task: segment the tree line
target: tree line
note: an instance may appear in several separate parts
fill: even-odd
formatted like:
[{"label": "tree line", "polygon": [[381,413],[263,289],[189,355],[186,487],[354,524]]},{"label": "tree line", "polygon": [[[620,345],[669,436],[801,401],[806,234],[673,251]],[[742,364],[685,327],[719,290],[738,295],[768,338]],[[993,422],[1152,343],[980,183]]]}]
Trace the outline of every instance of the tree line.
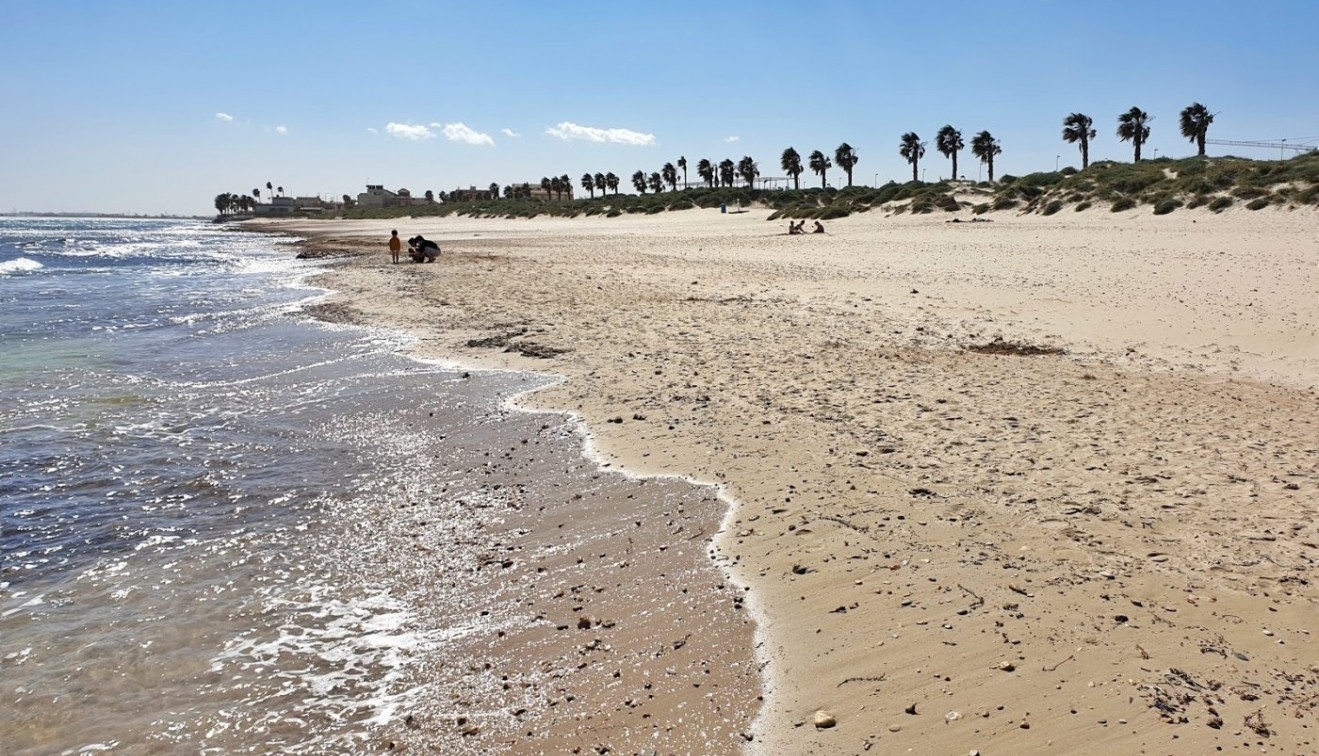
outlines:
[{"label": "tree line", "polygon": [[[800,189],[800,176],[808,170],[820,177],[821,189],[827,186],[826,171],[835,166],[845,171],[848,186],[853,186],[853,170],[860,160],[857,149],[845,142],[835,149],[832,158],[821,150],[813,150],[804,163],[800,154],[792,147],[785,148],[778,164],[793,181],[793,189]],[[706,187],[733,187],[739,179],[750,189],[760,174],[758,163],[748,155],[737,161],[727,158],[717,163],[705,158],[697,161],[696,172]],[[684,188],[688,188],[687,161],[685,155],[675,162],[665,163],[659,171],[648,173],[641,169],[632,174],[632,184],[638,193],[676,191],[680,169]],[[1152,116],[1135,106],[1118,116],[1117,137],[1134,144],[1134,161],[1141,160],[1142,147],[1150,137]],[[1198,147],[1198,156],[1204,156],[1207,131],[1215,116],[1203,104],[1195,102],[1180,112],[1180,133]],[[1089,116],[1073,112],[1064,119],[1062,137],[1067,143],[1079,143],[1084,168],[1089,166],[1089,145],[1097,133]],[[951,176],[958,177],[958,157],[967,145],[960,130],[947,123],[935,135],[935,150],[951,162]],[[974,134],[970,141],[970,153],[986,166],[989,181],[994,181],[994,159],[1002,153],[1001,142],[986,129]],[[907,132],[900,137],[898,153],[912,168],[912,181],[919,180],[919,163],[926,155],[927,143],[915,132]],[[586,173],[581,177],[581,186],[593,197],[596,190],[618,192],[618,179],[612,173],[607,175]]]},{"label": "tree line", "polygon": [[[808,169],[820,178],[821,188],[827,187],[827,171],[835,166],[845,172],[848,187],[853,186],[853,172],[860,159],[858,151],[845,141],[834,150],[832,158],[821,150],[813,150],[805,162],[792,146],[784,149],[778,165],[793,181],[793,189],[800,189],[800,176]],[[748,155],[735,162],[731,157],[718,162],[703,158],[696,163],[697,175],[707,188],[734,187],[739,179],[750,189],[761,174],[758,163]],[[659,171],[636,170],[631,177],[632,187],[640,194],[677,191],[679,170],[684,189],[688,187],[688,159],[684,155],[675,162],[666,162]],[[1150,140],[1152,115],[1134,106],[1118,116],[1116,134],[1120,141],[1132,142],[1136,162],[1142,159],[1142,147]],[[1208,129],[1215,116],[1201,103],[1195,102],[1180,111],[1180,134],[1198,146],[1198,155],[1204,157]],[[1075,111],[1063,119],[1062,140],[1079,146],[1083,169],[1088,168],[1090,144],[1097,136],[1092,117]],[[960,131],[948,123],[936,132],[935,150],[951,162],[952,177],[958,178],[958,155],[967,146]],[[1003,151],[1000,142],[985,129],[971,137],[970,153],[986,166],[989,181],[994,181],[994,160]],[[926,156],[926,144],[915,131],[902,134],[897,152],[912,168],[912,181],[919,180],[919,163]],[[250,211],[262,198],[259,186],[248,195],[225,193],[215,196],[215,206],[221,214]],[[617,194],[622,180],[614,173],[584,173],[578,183],[593,199],[596,192]],[[573,198],[574,186],[568,174],[542,178],[538,184],[546,196]],[[532,193],[530,183],[501,185],[492,182],[486,191],[491,198],[528,199]],[[441,202],[471,199],[469,191],[459,190],[438,193]],[[283,195],[285,189],[266,183],[267,196]],[[426,199],[432,202],[437,195],[427,190]],[[344,194],[344,204],[351,207],[353,200]]]}]

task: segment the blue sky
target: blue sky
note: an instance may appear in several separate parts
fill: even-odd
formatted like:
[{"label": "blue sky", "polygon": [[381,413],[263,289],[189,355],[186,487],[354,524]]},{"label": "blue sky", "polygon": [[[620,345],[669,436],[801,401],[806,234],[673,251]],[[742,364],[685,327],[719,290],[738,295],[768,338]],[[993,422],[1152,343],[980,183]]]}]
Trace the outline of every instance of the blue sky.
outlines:
[{"label": "blue sky", "polygon": [[[247,192],[270,181],[293,194],[356,195],[367,182],[420,192],[538,180],[543,175],[651,171],[686,155],[693,180],[697,160],[754,157],[765,175],[778,175],[783,148],[830,153],[844,140],[858,150],[857,184],[911,177],[897,150],[901,134],[915,130],[928,144],[926,178],[949,175],[948,162],[933,149],[935,131],[948,122],[970,136],[987,128],[1002,142],[996,172],[1020,174],[1080,162],[1078,149],[1059,140],[1061,120],[1073,110],[1090,114],[1099,130],[1091,158],[1131,160],[1131,148],[1114,137],[1117,115],[1135,104],[1155,116],[1146,154],[1186,156],[1194,147],[1177,134],[1178,111],[1196,100],[1218,113],[1211,139],[1319,138],[1319,101],[1314,76],[1319,69],[1319,4],[1311,2],[959,2],[925,3],[740,1],[394,2],[71,2],[0,0],[0,145],[0,209],[206,214],[219,191]],[[974,178],[978,163],[963,152],[959,172]],[[1278,154],[1236,148],[1235,154],[1264,158]],[[829,180],[840,187],[846,178],[835,168]]]}]

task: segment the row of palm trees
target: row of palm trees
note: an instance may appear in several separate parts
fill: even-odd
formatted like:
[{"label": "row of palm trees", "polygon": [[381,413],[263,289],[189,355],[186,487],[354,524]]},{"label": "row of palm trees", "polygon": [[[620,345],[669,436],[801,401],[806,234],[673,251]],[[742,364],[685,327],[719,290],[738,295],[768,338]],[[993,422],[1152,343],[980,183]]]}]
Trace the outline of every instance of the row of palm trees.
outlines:
[{"label": "row of palm trees", "polygon": [[221,215],[250,212],[258,204],[258,200],[252,196],[226,192],[217,195],[214,200],[214,206]]},{"label": "row of palm trees", "polygon": [[[225,192],[215,196],[214,204],[217,210],[221,215],[250,212],[260,203],[261,191],[258,187],[252,189],[250,195],[243,195]],[[284,189],[281,185],[277,187],[268,181],[265,185],[268,199],[277,195],[284,196]]]},{"label": "row of palm trees", "polygon": [[[780,166],[793,180],[795,189],[800,189],[800,176],[807,168],[820,177],[822,189],[826,186],[826,172],[836,165],[847,174],[847,186],[853,185],[853,169],[860,160],[857,150],[845,142],[834,151],[833,159],[820,150],[813,151],[804,165],[800,154],[792,147],[785,149],[780,158]],[[731,158],[716,163],[704,158],[697,163],[697,174],[708,187],[732,187],[740,177],[749,188],[760,174],[757,163],[747,155],[735,163]],[[675,163],[665,163],[660,171],[649,173],[639,169],[632,176],[632,184],[639,193],[677,190],[677,171],[681,169],[684,188],[688,187],[687,176],[688,160],[683,156]],[[1141,148],[1149,140],[1151,116],[1136,106],[1118,116],[1117,134],[1120,140],[1133,142],[1135,162],[1141,160]],[[1203,105],[1197,102],[1180,111],[1180,128],[1182,135],[1197,145],[1199,156],[1204,156],[1207,131],[1215,116]],[[1064,119],[1062,138],[1069,143],[1080,143],[1084,169],[1089,165],[1089,143],[1096,135],[1092,119],[1082,113],[1072,113]],[[973,135],[970,143],[971,153],[986,166],[989,181],[994,181],[994,159],[1003,152],[999,140],[986,130]],[[935,138],[936,150],[951,161],[952,177],[958,177],[958,155],[966,146],[961,132],[949,123],[938,131]],[[914,132],[907,132],[900,137],[899,153],[912,167],[912,180],[919,180],[919,163],[926,155],[926,143]],[[613,174],[587,174],[582,175],[581,186],[594,197],[595,190],[611,189],[617,194],[618,180]]]},{"label": "row of palm trees", "polygon": [[[986,165],[989,182],[994,180],[994,158],[1003,152],[1000,142],[988,130],[977,133],[971,140],[971,153]],[[936,135],[935,145],[938,152],[951,160],[953,178],[958,176],[957,166],[959,153],[966,145],[960,131],[950,124],[942,127]],[[912,181],[918,180],[919,162],[926,154],[926,143],[914,132],[907,132],[900,137],[899,153],[912,167]]]},{"label": "row of palm trees", "polygon": [[[1134,161],[1141,161],[1142,146],[1148,141],[1151,131],[1149,124],[1154,117],[1136,106],[1118,116],[1117,135],[1121,141],[1130,141],[1134,146]],[[1195,102],[1180,111],[1179,124],[1181,135],[1197,145],[1198,156],[1204,157],[1207,132],[1215,117],[1202,103]],[[1066,142],[1079,145],[1082,155],[1083,169],[1089,166],[1089,142],[1097,136],[1091,117],[1081,113],[1072,113],[1064,119],[1062,137]]]},{"label": "row of palm trees", "polygon": [[[857,150],[845,141],[835,149],[832,158],[821,150],[813,150],[805,162],[795,148],[789,147],[780,155],[780,166],[793,180],[793,189],[800,189],[800,176],[808,169],[821,178],[821,189],[827,186],[827,171],[836,166],[845,172],[848,186],[853,186],[853,171],[860,158]],[[707,187],[733,187],[739,178],[750,189],[761,174],[757,162],[748,155],[737,161],[727,158],[717,163],[705,158],[697,161],[696,172]],[[679,170],[684,188],[688,187],[688,160],[684,155],[675,162],[667,162],[656,172],[635,171],[630,178],[637,193],[677,191]],[[1142,147],[1149,139],[1152,116],[1136,106],[1118,116],[1117,134],[1120,140],[1133,142],[1135,160],[1140,161]],[[1199,156],[1204,156],[1207,131],[1215,116],[1203,105],[1197,102],[1180,111],[1181,134],[1197,144]],[[1064,119],[1062,137],[1066,142],[1079,144],[1084,169],[1089,166],[1089,145],[1097,133],[1089,116],[1073,112]],[[935,150],[951,161],[952,177],[958,177],[958,155],[966,146],[962,133],[948,123],[935,136]],[[994,160],[1002,151],[1001,143],[988,131],[981,131],[971,138],[970,151],[986,167],[989,181],[994,181]],[[920,179],[919,163],[925,157],[927,144],[914,131],[901,135],[898,152],[912,167],[912,180]],[[587,173],[580,177],[580,187],[593,198],[596,192],[617,194],[622,180],[613,173]],[[260,201],[260,188],[255,188],[251,197],[227,194],[216,196],[216,207],[223,212],[245,211]],[[573,198],[574,186],[569,175],[541,178],[540,186],[546,195]],[[530,184],[503,186],[502,195],[507,198],[531,197]],[[284,189],[266,182],[267,196],[283,195]],[[500,186],[494,182],[488,187],[491,198],[500,196]],[[441,191],[441,201],[451,198]]]}]

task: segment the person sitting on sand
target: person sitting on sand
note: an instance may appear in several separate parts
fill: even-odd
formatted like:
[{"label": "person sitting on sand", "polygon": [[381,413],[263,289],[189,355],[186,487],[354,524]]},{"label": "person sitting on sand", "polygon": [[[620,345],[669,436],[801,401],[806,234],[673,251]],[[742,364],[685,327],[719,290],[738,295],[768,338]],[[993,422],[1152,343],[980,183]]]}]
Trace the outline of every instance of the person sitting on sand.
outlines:
[{"label": "person sitting on sand", "polygon": [[788,233],[791,234],[803,234],[805,221],[801,220],[797,224],[790,221]]},{"label": "person sitting on sand", "polygon": [[814,225],[813,233],[825,233],[825,230],[821,222],[817,220]]},{"label": "person sitting on sand", "polygon": [[402,243],[397,230],[393,230],[388,245],[389,250],[394,264],[399,263]]},{"label": "person sitting on sand", "polygon": [[425,239],[421,234],[409,240],[410,250],[410,257],[415,262],[433,262],[442,251],[436,242]]}]

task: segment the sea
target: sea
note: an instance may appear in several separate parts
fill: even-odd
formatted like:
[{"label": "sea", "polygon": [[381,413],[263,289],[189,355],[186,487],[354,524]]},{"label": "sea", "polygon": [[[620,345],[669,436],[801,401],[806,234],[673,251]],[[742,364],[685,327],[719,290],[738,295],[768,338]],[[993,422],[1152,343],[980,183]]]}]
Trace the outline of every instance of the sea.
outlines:
[{"label": "sea", "polygon": [[[474,373],[408,357],[401,333],[317,322],[307,312],[327,294],[310,280],[325,262],[298,260],[286,240],[200,221],[0,217],[0,750],[7,754],[174,753],[354,753],[381,749],[380,733],[398,725],[422,697],[438,695],[423,669],[444,666],[436,655],[464,637],[485,637],[502,621],[498,611],[467,612],[464,580],[433,581],[449,567],[477,575],[473,562],[500,545],[473,512],[510,506],[508,490],[489,483],[491,450],[540,447],[541,462],[556,472],[556,495],[603,483],[570,422],[510,410],[508,398],[547,382],[534,374]],[[418,546],[418,525],[430,521],[430,547]],[[453,537],[435,544],[435,527]]]}]

